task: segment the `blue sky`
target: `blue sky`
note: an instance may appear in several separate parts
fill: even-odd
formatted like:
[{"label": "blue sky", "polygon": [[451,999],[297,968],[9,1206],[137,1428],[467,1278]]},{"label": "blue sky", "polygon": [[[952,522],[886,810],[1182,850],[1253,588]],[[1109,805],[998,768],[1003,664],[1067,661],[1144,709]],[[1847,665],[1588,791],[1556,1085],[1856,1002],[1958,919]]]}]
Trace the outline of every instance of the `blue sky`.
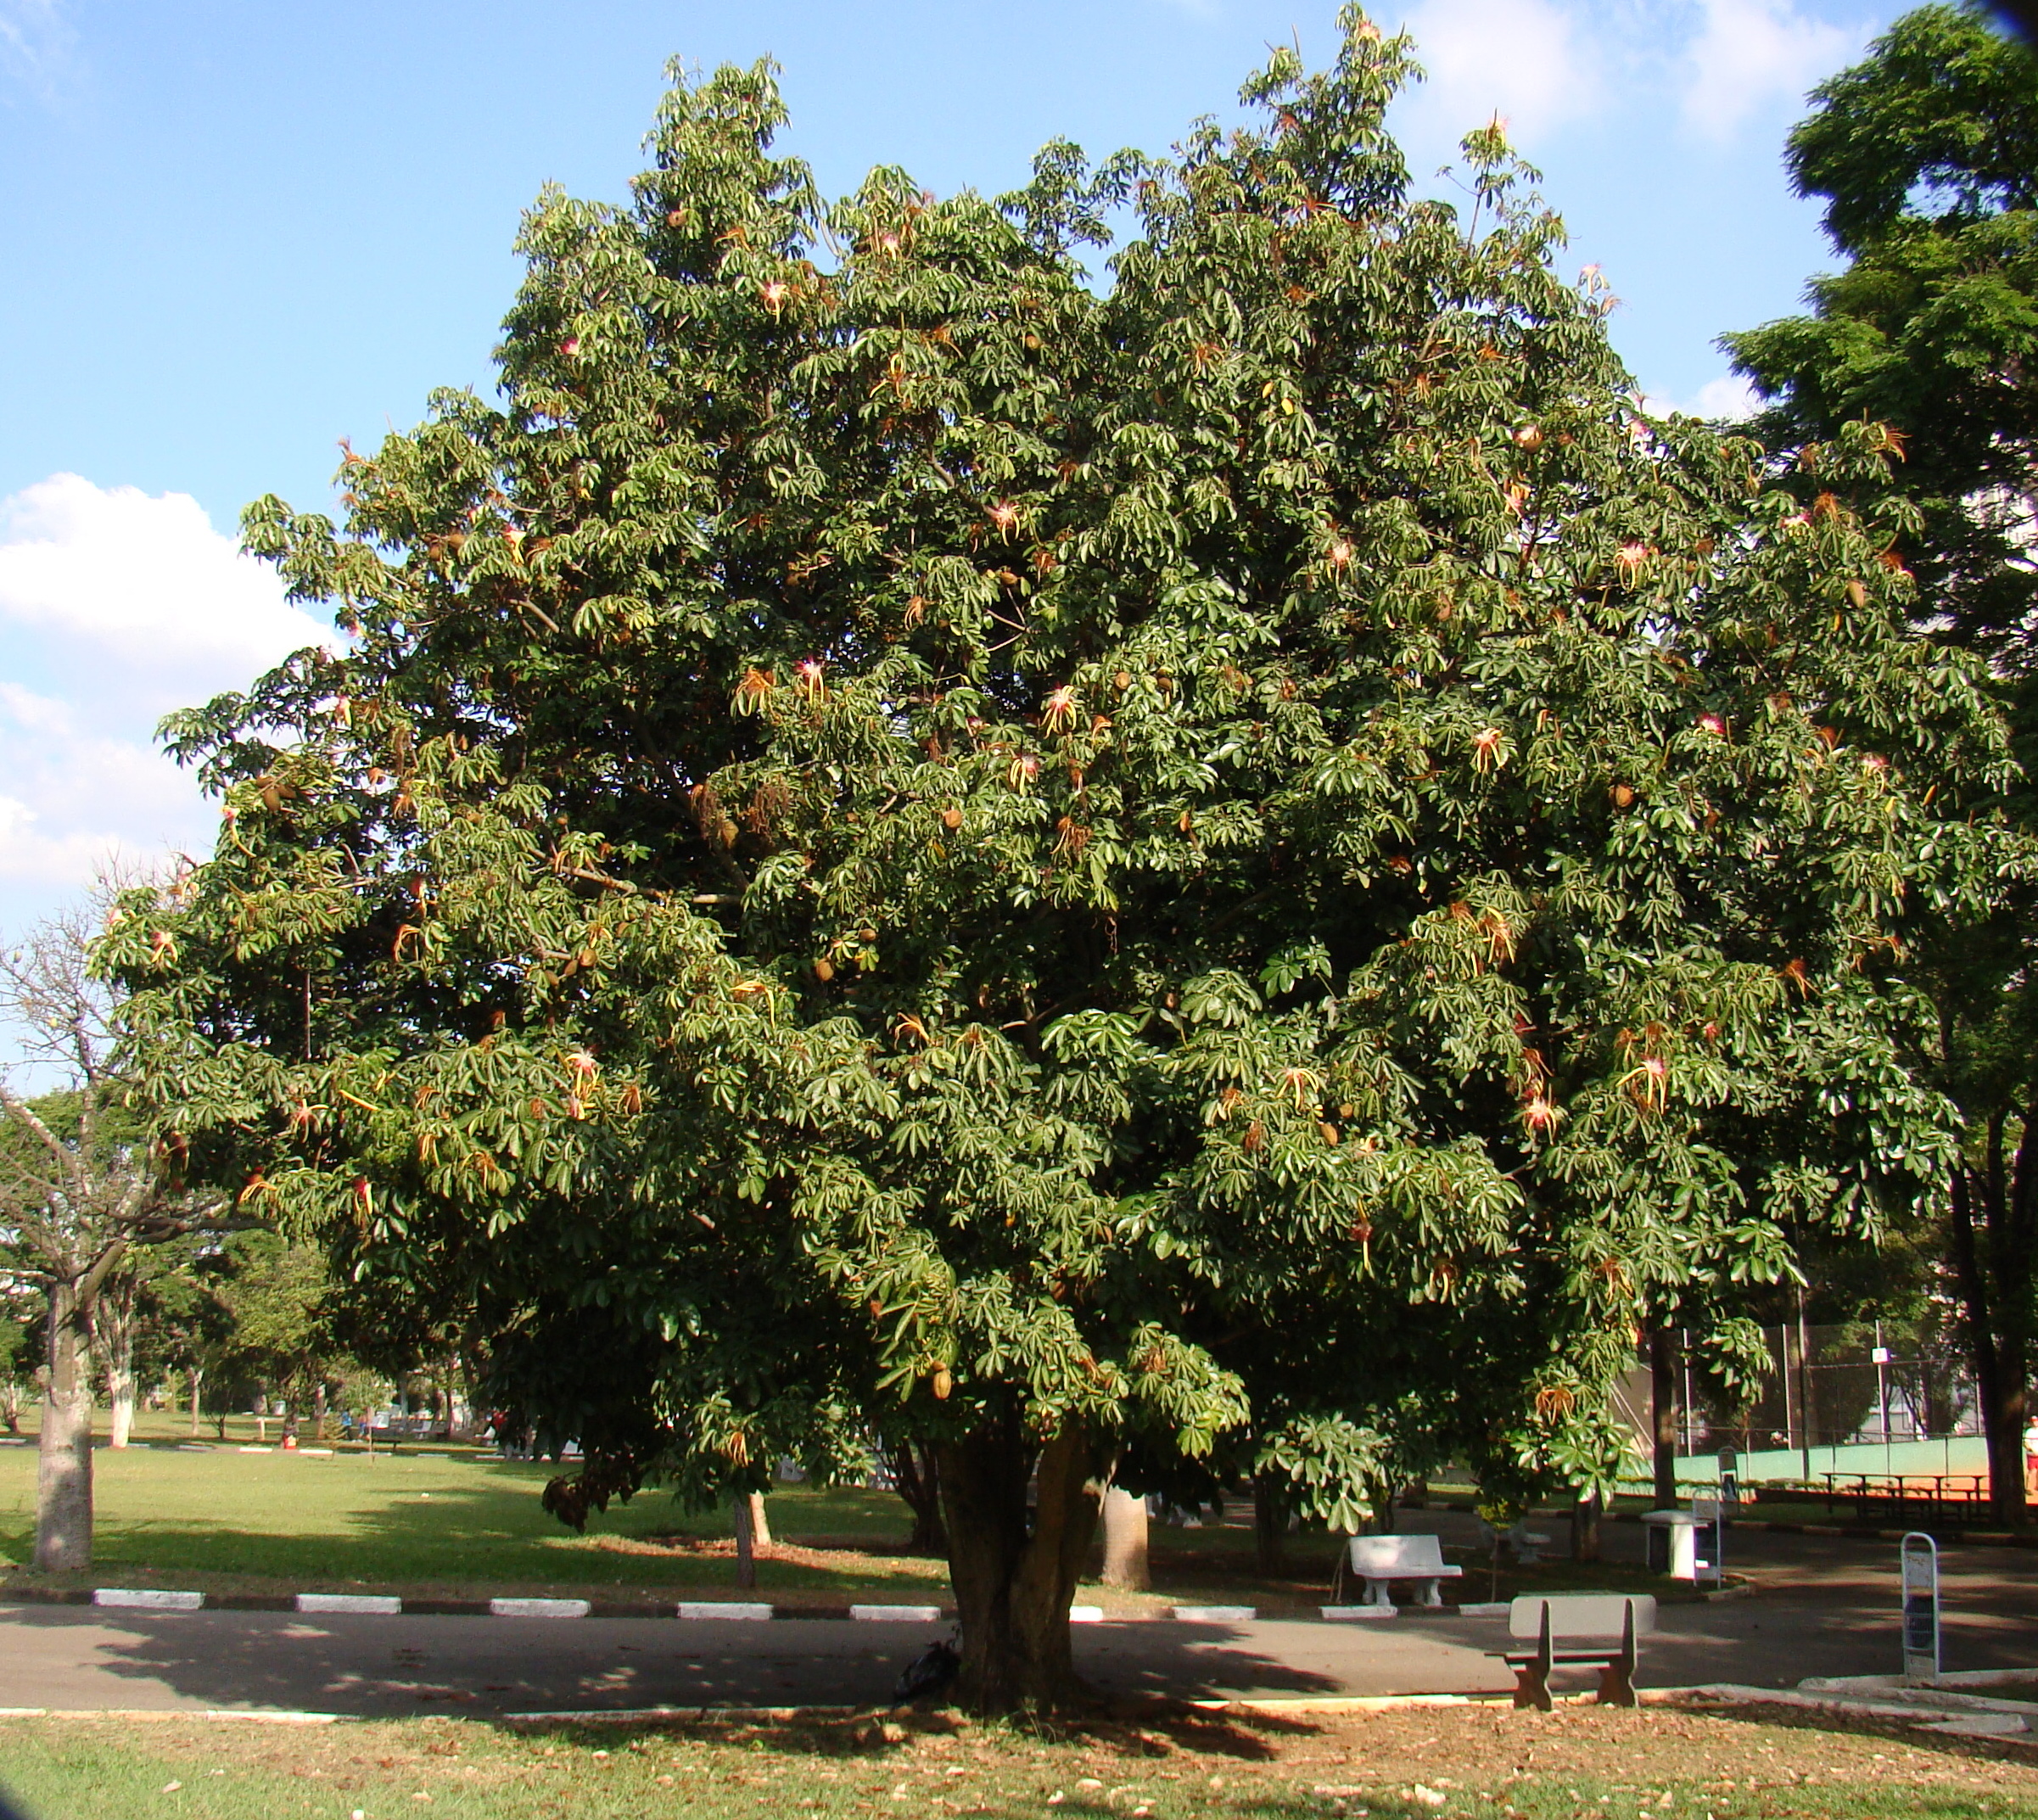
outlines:
[{"label": "blue sky", "polygon": [[[86,885],[109,852],[143,864],[173,847],[201,851],[216,820],[150,743],[160,713],[229,686],[324,629],[283,604],[266,574],[233,552],[239,507],[272,490],[307,508],[327,504],[339,437],[366,445],[418,417],[434,385],[489,385],[493,333],[518,276],[510,248],[520,210],[548,179],[585,196],[622,197],[671,54],[700,65],[775,56],[794,118],[783,147],[810,160],[826,191],[846,190],[874,162],[903,164],[932,189],[1013,188],[1047,137],[1162,151],[1200,114],[1231,115],[1239,81],[1274,42],[1296,39],[1313,62],[1332,50],[1333,0],[1033,0],[1033,3],[647,0],[0,0],[0,940]],[[1375,16],[1414,29],[1432,79],[1402,104],[1397,124],[1418,172],[1434,171],[1463,132],[1501,111],[1571,228],[1575,262],[1599,264],[1622,302],[1612,333],[1643,388],[1663,403],[1722,410],[1735,395],[1713,338],[1792,310],[1808,275],[1831,263],[1812,209],[1789,194],[1780,148],[1809,85],[1851,61],[1900,8],[1819,0],[1381,0]]]}]

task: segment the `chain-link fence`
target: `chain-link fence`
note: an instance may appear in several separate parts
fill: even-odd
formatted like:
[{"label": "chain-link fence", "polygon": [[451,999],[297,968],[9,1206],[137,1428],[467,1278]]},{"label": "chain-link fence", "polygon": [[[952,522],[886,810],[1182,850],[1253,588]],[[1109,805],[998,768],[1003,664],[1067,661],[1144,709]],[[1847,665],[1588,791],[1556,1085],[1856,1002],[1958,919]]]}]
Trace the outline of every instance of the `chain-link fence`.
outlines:
[{"label": "chain-link fence", "polygon": [[[1710,1375],[1690,1335],[1676,1335],[1674,1377],[1680,1480],[1712,1479],[1722,1452],[1731,1449],[1743,1480],[1822,1481],[1828,1473],[1951,1474],[1985,1469],[1979,1400],[1954,1336],[1941,1324],[1921,1323],[1860,1323],[1824,1326],[1787,1323],[1766,1328],[1767,1369],[1733,1392]],[[1651,1366],[1644,1356],[1616,1387],[1615,1408],[1635,1430],[1639,1457],[1648,1459],[1654,1436]]]}]

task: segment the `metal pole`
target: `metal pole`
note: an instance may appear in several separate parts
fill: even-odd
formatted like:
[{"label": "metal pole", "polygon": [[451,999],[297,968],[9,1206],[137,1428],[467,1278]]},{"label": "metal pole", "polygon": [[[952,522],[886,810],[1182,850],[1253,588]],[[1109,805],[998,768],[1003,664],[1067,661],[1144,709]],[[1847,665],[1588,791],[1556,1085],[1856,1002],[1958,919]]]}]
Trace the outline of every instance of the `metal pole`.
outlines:
[{"label": "metal pole", "polygon": [[1783,1403],[1784,1426],[1784,1445],[1788,1448],[1796,1439],[1792,1420],[1792,1407],[1789,1379],[1789,1364],[1787,1324],[1779,1323],[1779,1377]]},{"label": "metal pole", "polygon": [[1804,1290],[1800,1285],[1797,1291],[1800,1422],[1802,1425],[1802,1477],[1808,1485],[1811,1476],[1811,1449],[1813,1443],[1813,1403],[1811,1399],[1809,1356],[1809,1335]]},{"label": "metal pole", "polygon": [[1881,1322],[1878,1318],[1875,1323],[1874,1355],[1877,1370],[1882,1439],[1885,1452],[1885,1473],[1892,1472],[1891,1441],[1889,1404],[1888,1374],[1888,1348],[1884,1342]]},{"label": "metal pole", "polygon": [[1679,1343],[1682,1383],[1682,1395],[1680,1412],[1682,1437],[1682,1453],[1688,1458],[1694,1453],[1692,1417],[1692,1380],[1688,1331],[1687,1328],[1679,1330]]}]

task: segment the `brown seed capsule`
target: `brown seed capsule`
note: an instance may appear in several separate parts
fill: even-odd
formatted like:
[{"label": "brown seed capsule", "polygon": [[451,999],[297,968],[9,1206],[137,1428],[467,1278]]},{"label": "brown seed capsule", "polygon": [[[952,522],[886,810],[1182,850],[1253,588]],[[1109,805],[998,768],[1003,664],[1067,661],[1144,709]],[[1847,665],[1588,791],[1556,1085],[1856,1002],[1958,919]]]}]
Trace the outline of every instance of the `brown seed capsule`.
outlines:
[{"label": "brown seed capsule", "polygon": [[823,956],[814,962],[814,972],[818,979],[825,983],[833,977],[835,970],[831,961]]},{"label": "brown seed capsule", "polygon": [[961,811],[952,805],[943,812],[942,820],[944,826],[951,831],[960,827],[963,819]]},{"label": "brown seed capsule", "polygon": [[1611,792],[1613,800],[1617,809],[1625,809],[1632,805],[1636,793],[1629,786],[1621,783],[1615,786]]},{"label": "brown seed capsule", "polygon": [[1319,1130],[1326,1145],[1335,1145],[1339,1142],[1340,1134],[1336,1126],[1326,1121],[1319,1123]]},{"label": "brown seed capsule", "polygon": [[946,1400],[952,1390],[952,1377],[949,1369],[944,1365],[937,1365],[932,1377],[932,1388],[934,1397],[938,1400]]}]

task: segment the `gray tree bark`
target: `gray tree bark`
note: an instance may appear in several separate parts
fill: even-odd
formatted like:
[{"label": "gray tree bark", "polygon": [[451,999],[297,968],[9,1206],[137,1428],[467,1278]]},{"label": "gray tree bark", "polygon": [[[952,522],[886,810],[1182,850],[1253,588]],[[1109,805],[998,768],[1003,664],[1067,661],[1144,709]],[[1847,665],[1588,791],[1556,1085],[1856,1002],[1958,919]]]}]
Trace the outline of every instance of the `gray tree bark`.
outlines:
[{"label": "gray tree bark", "polygon": [[736,1583],[740,1589],[753,1589],[756,1584],[754,1517],[753,1500],[755,1495],[739,1493],[735,1497],[733,1515],[736,1555]]},{"label": "gray tree bark", "polygon": [[134,1362],[136,1308],[138,1285],[131,1273],[123,1270],[111,1276],[96,1299],[92,1325],[104,1364],[109,1419],[109,1447],[125,1449],[130,1443],[136,1410],[137,1386]]},{"label": "gray tree bark", "polygon": [[1104,1496],[1101,1515],[1104,1538],[1102,1583],[1129,1590],[1145,1590],[1151,1585],[1148,1549],[1148,1515],[1145,1499],[1114,1487]]},{"label": "gray tree bark", "polygon": [[75,1284],[60,1281],[51,1287],[48,1324],[48,1369],[39,1443],[35,1565],[42,1572],[69,1572],[91,1565],[93,1519],[89,1311],[81,1305]]}]

